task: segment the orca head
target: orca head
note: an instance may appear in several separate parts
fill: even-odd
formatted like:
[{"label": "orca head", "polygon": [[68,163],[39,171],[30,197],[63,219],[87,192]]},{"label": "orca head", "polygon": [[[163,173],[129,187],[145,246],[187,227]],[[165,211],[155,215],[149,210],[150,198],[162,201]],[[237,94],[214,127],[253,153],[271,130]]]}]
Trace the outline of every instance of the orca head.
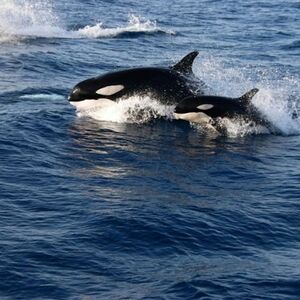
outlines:
[{"label": "orca head", "polygon": [[251,102],[252,97],[258,92],[258,89],[253,89],[239,98],[232,98],[216,96],[194,96],[186,98],[176,106],[174,112],[175,118],[197,123],[210,122],[217,118],[222,118],[226,117],[231,118],[238,117],[238,116],[250,118],[255,117],[255,111]]},{"label": "orca head", "polygon": [[114,96],[118,94],[124,89],[124,85],[120,84],[105,84],[100,80],[96,78],[92,78],[83,81],[78,84],[73,88],[68,97],[69,102],[78,109],[85,109],[97,105],[97,108],[105,103],[106,106],[108,102],[116,102],[113,100],[117,97]]},{"label": "orca head", "polygon": [[195,123],[207,123],[211,121],[213,121],[212,120],[211,116],[207,113],[208,111],[214,108],[214,105],[210,103],[209,98],[212,96],[192,96],[186,98],[177,105],[174,112],[175,119],[179,119],[184,120]]}]

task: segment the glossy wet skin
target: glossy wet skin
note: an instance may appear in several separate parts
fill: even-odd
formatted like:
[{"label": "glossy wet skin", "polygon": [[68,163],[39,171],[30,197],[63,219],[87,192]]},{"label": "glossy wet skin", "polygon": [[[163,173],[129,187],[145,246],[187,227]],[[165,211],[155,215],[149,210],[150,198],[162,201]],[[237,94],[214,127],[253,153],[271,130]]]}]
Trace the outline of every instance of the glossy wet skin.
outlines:
[{"label": "glossy wet skin", "polygon": [[168,105],[177,104],[185,98],[196,94],[192,91],[197,89],[197,94],[200,94],[199,86],[194,83],[194,89],[192,86],[192,79],[193,75],[192,68],[193,63],[198,54],[198,51],[193,51],[184,56],[179,62],[172,66],[167,68],[151,67],[135,68],[108,73],[103,75],[85,80],[77,84],[69,95],[68,99],[73,105],[78,107],[78,103],[89,100],[98,101],[96,100],[106,99],[117,102],[122,97],[126,98],[135,95],[149,95],[162,103]]},{"label": "glossy wet skin", "polygon": [[239,98],[234,98],[215,96],[194,96],[188,97],[179,103],[175,108],[174,114],[176,118],[192,122],[201,123],[206,122],[213,123],[219,119],[217,118],[227,118],[231,119],[236,118],[241,118],[247,121],[252,121],[260,125],[271,128],[272,126],[261,114],[251,102],[252,99],[258,91],[256,88],[251,90]]},{"label": "glossy wet skin", "polygon": [[198,97],[194,96],[195,97],[190,97],[184,100],[175,107],[175,113],[183,114],[187,113],[196,112],[202,112],[209,116],[209,117],[213,118],[222,117],[220,118],[226,117],[231,118],[237,116],[248,116],[251,111],[251,107],[245,104],[237,99],[224,97],[214,96],[202,96]]},{"label": "glossy wet skin", "polygon": [[[177,104],[185,97],[193,95],[190,85],[186,77],[175,70],[164,68],[137,68],[110,73],[83,81],[76,85],[69,96],[69,102],[81,101],[89,99],[96,99],[107,98],[113,100],[123,97],[129,97],[135,94],[149,94],[166,104]],[[100,89],[121,84],[124,88],[111,95],[95,93]]]}]

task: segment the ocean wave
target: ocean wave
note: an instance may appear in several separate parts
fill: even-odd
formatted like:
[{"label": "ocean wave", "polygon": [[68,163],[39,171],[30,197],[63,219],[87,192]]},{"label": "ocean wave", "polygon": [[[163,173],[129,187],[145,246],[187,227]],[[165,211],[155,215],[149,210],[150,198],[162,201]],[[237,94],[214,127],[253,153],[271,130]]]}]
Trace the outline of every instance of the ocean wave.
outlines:
[{"label": "ocean wave", "polygon": [[22,99],[37,100],[65,100],[65,97],[59,94],[51,93],[53,94],[39,93],[37,94],[28,94],[22,95],[18,98]]},{"label": "ocean wave", "polygon": [[93,26],[88,25],[80,29],[75,32],[73,32],[74,36],[79,37],[98,38],[102,38],[119,36],[126,33],[158,33],[175,34],[175,32],[170,30],[165,30],[158,27],[155,21],[144,20],[137,16],[133,14],[129,15],[128,24],[124,26],[113,28],[107,28],[103,27],[102,23],[99,23]]},{"label": "ocean wave", "polygon": [[39,37],[44,38],[64,38],[69,39],[92,38],[108,38],[120,36],[124,34],[139,33],[143,34],[156,33],[175,34],[174,31],[162,29],[157,25],[155,21],[147,20],[133,14],[129,14],[127,24],[112,28],[107,27],[100,23],[85,26],[76,30],[67,30],[61,23],[58,17],[56,16],[52,7],[47,1],[38,1],[34,2],[23,0],[3,0],[0,4],[0,43],[7,42],[14,42],[26,39]]}]

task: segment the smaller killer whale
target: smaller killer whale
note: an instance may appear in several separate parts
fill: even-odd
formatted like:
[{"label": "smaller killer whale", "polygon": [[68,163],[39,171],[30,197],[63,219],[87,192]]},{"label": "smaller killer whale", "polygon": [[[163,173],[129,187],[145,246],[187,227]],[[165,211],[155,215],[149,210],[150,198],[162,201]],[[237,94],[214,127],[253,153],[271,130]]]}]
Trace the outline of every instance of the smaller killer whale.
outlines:
[{"label": "smaller killer whale", "polygon": [[174,115],[176,119],[189,121],[194,123],[216,125],[218,118],[227,118],[232,119],[237,118],[241,118],[247,121],[252,121],[259,125],[268,126],[268,122],[260,115],[258,111],[251,102],[252,99],[259,90],[256,87],[238,98],[231,98],[227,97],[203,95],[204,96],[191,96],[186,98],[175,107]]},{"label": "smaller killer whale", "polygon": [[194,96],[191,77],[192,73],[192,64],[199,52],[194,51],[182,58],[178,63],[173,66],[168,68],[150,67],[128,69],[109,73],[96,77],[85,80],[75,85],[68,98],[70,103],[80,110],[90,109],[94,107],[100,108],[116,104],[116,102],[122,98],[126,98],[136,94],[141,95],[149,94],[159,101],[163,104],[168,105],[178,104],[180,101],[188,96]]}]

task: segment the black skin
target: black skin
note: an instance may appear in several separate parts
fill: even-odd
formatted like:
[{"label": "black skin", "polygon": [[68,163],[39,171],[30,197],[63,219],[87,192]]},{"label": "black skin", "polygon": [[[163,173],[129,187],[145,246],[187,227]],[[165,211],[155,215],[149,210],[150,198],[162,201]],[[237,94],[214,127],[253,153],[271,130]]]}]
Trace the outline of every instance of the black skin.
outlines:
[{"label": "black skin", "polygon": [[[234,98],[215,96],[196,96],[188,97],[178,104],[175,109],[175,113],[181,114],[195,112],[200,112],[204,113],[210,117],[216,122],[219,118],[224,118],[224,117],[232,119],[235,118],[242,118],[247,121],[252,121],[260,125],[267,126],[265,127],[270,128],[273,126],[264,118],[263,118],[259,112],[254,106],[251,102],[252,97],[258,92],[258,89],[254,89],[239,98]],[[213,105],[213,107],[209,109],[201,109],[201,105],[206,105]]]},{"label": "black skin", "polygon": [[[216,96],[193,96],[187,98],[176,106],[175,113],[203,112],[204,113],[212,118],[222,117],[221,118],[227,117],[232,118],[238,116],[247,116],[251,111],[250,107],[238,99]],[[209,109],[205,110],[198,109],[197,107],[201,105],[206,105],[204,104],[213,105],[213,107]]]},{"label": "black skin", "polygon": [[[169,68],[147,67],[130,69],[109,73],[96,77],[85,80],[79,83],[74,87],[69,96],[69,101],[80,101],[90,99],[98,99],[105,98],[115,101],[123,97],[129,97],[136,94],[141,95],[145,95],[149,94],[166,105],[178,104],[184,98],[195,95],[192,85],[192,64],[199,52],[195,51],[190,53],[183,58],[175,65]],[[115,94],[109,96],[96,94],[96,91],[110,85],[123,85],[124,89]],[[197,95],[202,94],[198,90]]]},{"label": "black skin", "polygon": [[[165,68],[152,68],[139,68],[126,70],[110,73],[83,81],[78,84],[74,87],[75,93],[71,93],[70,96],[69,101],[79,101],[89,99],[94,99],[107,98],[111,100],[116,100],[122,97],[129,97],[135,94],[143,95],[150,94],[155,98],[166,104],[177,104],[185,97],[194,95],[191,90],[191,86],[187,83],[187,79],[185,76],[174,70]],[[117,93],[110,96],[104,95],[99,95],[94,92],[105,86],[110,86],[112,85],[123,85],[124,89]]]}]

